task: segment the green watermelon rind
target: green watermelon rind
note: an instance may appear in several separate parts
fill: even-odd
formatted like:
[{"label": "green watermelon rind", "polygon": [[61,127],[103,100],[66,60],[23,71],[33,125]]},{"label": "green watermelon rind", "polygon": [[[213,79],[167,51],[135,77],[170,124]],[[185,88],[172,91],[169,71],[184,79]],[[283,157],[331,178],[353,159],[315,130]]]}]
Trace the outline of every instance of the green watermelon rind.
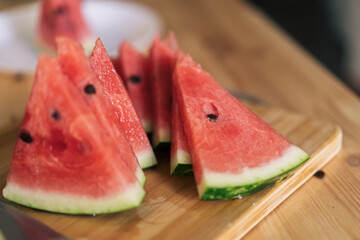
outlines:
[{"label": "green watermelon rind", "polygon": [[157,160],[153,151],[152,150],[150,151],[144,151],[140,153],[137,153],[136,156],[138,160],[139,164],[142,169],[146,169],[154,166],[157,165]]},{"label": "green watermelon rind", "polygon": [[[284,180],[288,177],[293,174],[298,167],[306,162],[311,157],[300,149],[296,147],[300,153],[300,157],[297,158],[299,159],[295,164],[288,167],[272,177],[261,180],[257,179],[251,183],[238,185],[234,185],[228,186],[230,185],[224,184],[223,186],[198,186],[200,200],[223,200],[237,198],[246,196],[264,189],[275,184],[276,183]],[[219,182],[220,185],[222,184]]]},{"label": "green watermelon rind", "polygon": [[192,165],[193,164],[181,164],[179,163],[171,173],[172,176],[184,176],[186,175],[193,176]]},{"label": "green watermelon rind", "polygon": [[180,149],[176,151],[175,155],[171,158],[170,167],[170,174],[173,175],[193,175],[191,159],[190,153]]},{"label": "green watermelon rind", "polygon": [[137,182],[128,188],[128,190],[121,192],[116,196],[113,195],[106,198],[101,198],[93,199],[88,196],[83,196],[51,192],[46,192],[39,189],[33,189],[21,187],[13,183],[7,183],[6,187],[3,190],[3,196],[8,200],[27,207],[51,212],[75,215],[88,215],[112,213],[128,210],[140,206],[145,197],[145,192],[141,185]]}]

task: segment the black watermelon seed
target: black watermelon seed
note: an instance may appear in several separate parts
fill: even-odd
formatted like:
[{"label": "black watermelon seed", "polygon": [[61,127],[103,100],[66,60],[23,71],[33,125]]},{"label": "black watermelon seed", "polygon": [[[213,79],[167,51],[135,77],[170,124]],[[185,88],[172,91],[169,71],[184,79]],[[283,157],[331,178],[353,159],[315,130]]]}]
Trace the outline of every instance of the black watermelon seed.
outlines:
[{"label": "black watermelon seed", "polygon": [[60,120],[60,113],[56,110],[54,110],[51,115],[53,119],[58,120]]},{"label": "black watermelon seed", "polygon": [[62,15],[68,13],[68,8],[64,6],[60,6],[56,9],[55,14],[58,15]]},{"label": "black watermelon seed", "polygon": [[139,76],[133,75],[134,76],[130,76],[129,79],[131,83],[140,83],[141,82],[141,78]]},{"label": "black watermelon seed", "polygon": [[25,142],[25,143],[29,143],[33,142],[33,139],[31,135],[29,135],[31,134],[25,131],[21,131],[19,136],[21,140]]},{"label": "black watermelon seed", "polygon": [[95,88],[92,84],[87,84],[89,85],[86,85],[84,89],[85,93],[90,94],[95,94],[96,93],[96,89]]},{"label": "black watermelon seed", "polygon": [[208,114],[207,117],[208,117],[210,121],[217,121],[218,118],[219,117],[214,114]]},{"label": "black watermelon seed", "polygon": [[325,176],[325,175],[324,171],[321,170],[317,171],[314,175],[315,177],[319,179],[323,179]]}]

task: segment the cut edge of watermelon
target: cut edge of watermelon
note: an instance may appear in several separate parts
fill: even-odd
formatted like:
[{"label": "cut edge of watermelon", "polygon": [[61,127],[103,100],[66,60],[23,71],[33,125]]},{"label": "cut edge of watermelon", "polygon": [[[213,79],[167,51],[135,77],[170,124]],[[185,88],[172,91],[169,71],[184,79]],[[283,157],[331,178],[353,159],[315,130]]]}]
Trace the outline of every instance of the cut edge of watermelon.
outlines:
[{"label": "cut edge of watermelon", "polygon": [[93,50],[95,46],[96,38],[95,38],[91,36],[87,37],[85,37],[81,42],[82,45],[84,49],[87,56],[91,55],[92,51]]},{"label": "cut edge of watermelon", "polygon": [[171,139],[170,128],[162,128],[164,129],[160,129],[157,134],[154,131],[153,133],[153,137],[152,142],[153,148],[162,148],[163,146],[165,147],[170,145]]},{"label": "cut edge of watermelon", "polygon": [[137,168],[135,172],[135,176],[136,178],[142,186],[145,186],[147,180],[145,175],[144,172],[143,172],[141,167],[140,166],[138,167]]},{"label": "cut edge of watermelon", "polygon": [[102,198],[91,198],[87,196],[49,192],[38,189],[32,189],[24,188],[13,183],[7,183],[6,187],[3,190],[3,196],[7,199],[11,201],[31,208],[60,213],[71,214],[84,214],[88,215],[110,213],[122,211],[137,207],[140,205],[145,197],[145,192],[141,185],[137,182],[136,182],[126,190],[114,196],[114,195]]},{"label": "cut edge of watermelon", "polygon": [[241,197],[254,193],[283,180],[293,173],[296,168],[308,160],[310,157],[306,152],[294,145],[291,145],[280,158],[274,159],[267,164],[262,166],[250,169],[246,169],[240,174],[218,173],[208,171],[204,172],[202,180],[198,187],[199,196],[201,200],[222,200]]},{"label": "cut edge of watermelon", "polygon": [[140,153],[137,153],[136,156],[138,160],[140,167],[143,169],[149,168],[154,166],[157,165],[157,161],[154,153],[151,149],[151,151],[144,151]]},{"label": "cut edge of watermelon", "polygon": [[193,175],[191,159],[190,153],[183,150],[179,149],[178,149],[175,154],[171,159],[170,166],[170,174],[173,175]]}]

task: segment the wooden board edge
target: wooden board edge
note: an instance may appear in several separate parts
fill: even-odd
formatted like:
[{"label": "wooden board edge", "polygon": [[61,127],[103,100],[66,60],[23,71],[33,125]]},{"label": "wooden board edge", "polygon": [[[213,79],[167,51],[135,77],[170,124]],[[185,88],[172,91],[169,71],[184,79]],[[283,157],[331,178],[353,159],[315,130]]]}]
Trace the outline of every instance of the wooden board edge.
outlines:
[{"label": "wooden board edge", "polygon": [[[222,233],[215,237],[216,240],[233,239],[240,239],[243,237],[255,226],[294,192],[313,176],[315,172],[319,170],[323,167],[341,151],[343,134],[340,127],[336,125],[334,133],[327,141],[312,154],[312,161],[307,162],[296,171],[293,176],[289,177],[286,181],[286,184],[276,184],[279,186],[275,186],[265,195],[268,204],[258,205],[260,206],[255,205],[244,213],[241,217],[223,231]],[[248,218],[244,224],[243,217]],[[305,172],[310,172],[307,174],[301,174]]]}]

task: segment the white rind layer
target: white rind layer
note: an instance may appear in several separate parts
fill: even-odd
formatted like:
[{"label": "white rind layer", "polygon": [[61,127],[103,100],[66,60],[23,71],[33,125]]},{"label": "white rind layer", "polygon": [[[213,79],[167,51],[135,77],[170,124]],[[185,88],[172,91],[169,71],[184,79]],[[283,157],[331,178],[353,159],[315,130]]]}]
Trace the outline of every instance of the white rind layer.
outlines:
[{"label": "white rind layer", "polygon": [[142,153],[136,153],[136,156],[138,160],[140,167],[143,169],[151,167],[157,164],[157,161],[154,153],[151,148],[151,150],[140,152]]},{"label": "white rind layer", "polygon": [[241,173],[237,174],[229,173],[221,173],[209,171],[205,169],[203,173],[203,177],[201,182],[198,186],[198,191],[200,196],[203,195],[207,188],[219,188],[234,187],[248,185],[267,180],[275,177],[297,166],[308,157],[308,154],[301,149],[294,145],[292,145],[287,149],[281,157],[271,160],[268,164],[254,168],[249,169],[249,168],[244,169]]},{"label": "white rind layer", "polygon": [[95,47],[96,38],[95,38],[92,36],[87,36],[89,37],[85,37],[81,42],[82,45],[84,49],[87,56],[90,56],[92,52],[94,47]]},{"label": "white rind layer", "polygon": [[138,167],[137,168],[135,174],[136,177],[139,182],[142,186],[144,186],[146,182],[146,177],[143,171],[140,166]]},{"label": "white rind layer", "polygon": [[178,149],[175,154],[171,159],[170,168],[170,174],[172,174],[177,166],[179,165],[177,164],[191,165],[191,157],[189,153],[190,152],[183,151],[185,150]]},{"label": "white rind layer", "polygon": [[16,203],[30,207],[54,212],[72,214],[96,214],[116,212],[136,207],[140,205],[145,196],[145,192],[141,185],[137,181],[126,190],[121,192],[116,195],[108,196],[100,198],[94,198],[87,196],[82,196],[71,194],[66,194],[44,191],[40,189],[28,189],[12,183],[8,183],[4,189],[3,194],[5,198]]}]

